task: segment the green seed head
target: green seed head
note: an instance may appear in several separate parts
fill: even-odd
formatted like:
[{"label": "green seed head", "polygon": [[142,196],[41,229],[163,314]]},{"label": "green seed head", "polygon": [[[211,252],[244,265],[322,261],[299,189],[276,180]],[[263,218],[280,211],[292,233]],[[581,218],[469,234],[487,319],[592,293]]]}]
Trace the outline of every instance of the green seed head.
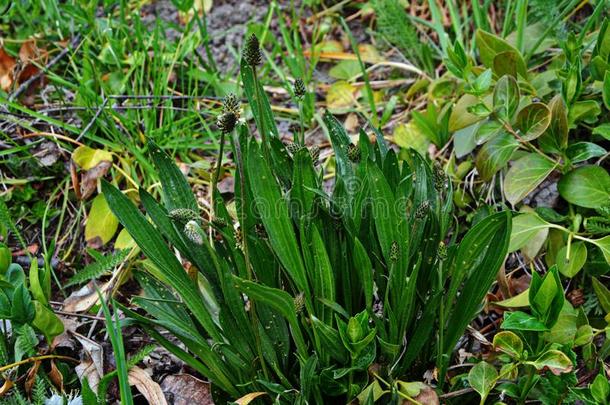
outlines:
[{"label": "green seed head", "polygon": [[447,180],[446,175],[441,165],[437,162],[434,165],[433,177],[436,190],[439,191],[443,190],[445,188],[446,180]]},{"label": "green seed head", "polygon": [[353,162],[353,163],[357,163],[360,161],[361,157],[361,151],[358,145],[350,144],[347,151],[348,156],[349,160]]},{"label": "green seed head", "polygon": [[396,263],[398,260],[400,251],[398,243],[395,241],[393,241],[390,248],[390,259],[392,263]]},{"label": "green seed head", "polygon": [[190,209],[186,208],[178,208],[169,212],[168,216],[173,220],[180,223],[185,223],[192,220],[196,220],[200,217],[196,212]]},{"label": "green seed head", "polygon": [[227,222],[224,218],[216,216],[214,216],[211,221],[213,224],[219,227],[226,227],[228,223]]},{"label": "green seed head", "polygon": [[417,207],[415,214],[415,218],[419,220],[424,219],[427,214],[430,207],[430,203],[426,200],[421,203],[419,207]]},{"label": "green seed head", "polygon": [[234,231],[234,236],[235,240],[236,248],[243,251],[243,235],[240,227],[237,227]]},{"label": "green seed head", "polygon": [[441,260],[445,260],[447,257],[447,248],[446,244],[442,241],[439,243],[438,250],[438,258]]},{"label": "green seed head", "polygon": [[184,228],[184,233],[187,238],[192,242],[197,245],[203,245],[203,237],[199,226],[196,221],[192,220],[187,222]]},{"label": "green seed head", "polygon": [[225,134],[230,133],[234,129],[237,122],[237,116],[233,113],[228,111],[219,115],[217,122],[217,125],[221,132]]},{"label": "green seed head", "polygon": [[300,314],[303,311],[305,302],[303,293],[299,293],[294,299],[294,305],[296,314]]},{"label": "green seed head", "polygon": [[314,166],[317,165],[319,159],[320,151],[319,147],[316,145],[314,145],[309,148],[309,150],[310,156]]},{"label": "green seed head", "polygon": [[290,143],[286,144],[286,148],[290,154],[294,156],[302,147],[296,143],[292,142],[288,142]]},{"label": "green seed head", "polygon": [[304,82],[301,78],[297,78],[294,83],[294,87],[293,88],[295,96],[299,99],[301,99],[305,96],[306,92],[306,87]]},{"label": "green seed head", "polygon": [[233,93],[227,94],[223,100],[222,113],[229,113],[227,112],[233,113],[238,120],[240,116],[240,101],[237,96]]},{"label": "green seed head", "polygon": [[246,41],[243,56],[247,64],[254,67],[260,64],[262,60],[262,58],[259,41],[255,34],[252,34]]}]

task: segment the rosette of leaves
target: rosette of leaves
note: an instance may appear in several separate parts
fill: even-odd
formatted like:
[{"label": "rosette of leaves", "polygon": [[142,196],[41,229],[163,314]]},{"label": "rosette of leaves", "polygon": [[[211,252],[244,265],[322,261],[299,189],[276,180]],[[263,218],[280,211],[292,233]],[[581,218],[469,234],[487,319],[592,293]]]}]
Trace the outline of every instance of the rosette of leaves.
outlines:
[{"label": "rosette of leaves", "polygon": [[[358,145],[360,159],[350,159],[347,152],[351,142],[344,128],[331,114],[324,117],[336,157],[336,181],[330,194],[323,186],[324,168],[316,167],[306,147],[288,154],[280,141],[265,92],[259,90],[252,66],[242,64],[245,92],[253,108],[257,129],[269,135],[259,144],[246,125],[238,124],[231,140],[236,165],[235,218],[231,216],[222,198],[214,198],[213,212],[224,224],[239,223],[240,242],[236,244],[234,226],[219,226],[220,221],[191,220],[206,233],[212,226],[217,238],[192,241],[184,231],[184,225],[169,218],[168,213],[180,208],[199,212],[195,198],[183,174],[167,155],[153,145],[152,158],[161,180],[163,205],[142,188],[139,196],[148,218],[116,187],[104,182],[103,190],[111,208],[147,257],[146,272],[135,273],[144,294],[132,299],[147,315],[123,307],[124,313],[144,327],[152,337],[212,382],[219,401],[233,400],[253,392],[265,393],[282,404],[348,402],[360,394],[385,402],[391,396],[379,397],[377,387],[386,382],[398,390],[399,379],[419,379],[424,371],[435,364],[443,374],[458,341],[477,312],[505,257],[511,228],[509,212],[488,215],[462,237],[452,221],[452,188],[449,181],[440,188],[429,163],[414,151],[401,163],[378,132],[375,144],[362,131]],[[173,249],[198,270],[195,274],[185,272]],[[371,365],[379,365],[378,379],[368,374]],[[183,344],[179,346],[161,331],[168,331]]]}]

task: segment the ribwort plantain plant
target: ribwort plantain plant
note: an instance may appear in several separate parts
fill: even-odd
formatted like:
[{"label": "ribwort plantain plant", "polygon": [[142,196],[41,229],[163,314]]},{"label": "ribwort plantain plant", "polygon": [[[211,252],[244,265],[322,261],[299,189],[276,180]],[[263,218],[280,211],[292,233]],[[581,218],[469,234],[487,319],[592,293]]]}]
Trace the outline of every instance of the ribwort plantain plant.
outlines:
[{"label": "ribwort plantain plant", "polygon": [[[123,307],[126,314],[144,327],[157,341],[213,383],[218,400],[234,400],[249,393],[262,392],[277,403],[345,403],[358,397],[364,403],[410,397],[399,379],[420,379],[427,369],[437,366],[441,387],[450,357],[467,326],[475,316],[504,259],[508,245],[511,221],[509,212],[496,213],[480,221],[462,238],[456,233],[452,213],[452,186],[444,177],[441,181],[422,157],[414,152],[402,163],[377,131],[375,143],[361,130],[358,145],[353,145],[343,127],[328,113],[324,117],[336,159],[336,175],[332,193],[323,188],[324,169],[315,165],[316,150],[296,146],[289,154],[280,140],[267,98],[255,77],[255,67],[250,60],[242,62],[241,73],[246,95],[263,142],[258,142],[246,125],[238,123],[229,138],[235,159],[235,216],[231,215],[217,189],[213,190],[214,217],[193,217],[201,211],[185,177],[167,155],[151,143],[152,156],[162,185],[162,204],[142,188],[139,197],[149,219],[122,192],[105,182],[102,190],[112,209],[147,257],[144,271],[135,273],[144,293],[132,299],[148,315]],[[174,253],[174,248],[199,271],[187,273]],[[168,330],[181,344],[161,333]]]}]

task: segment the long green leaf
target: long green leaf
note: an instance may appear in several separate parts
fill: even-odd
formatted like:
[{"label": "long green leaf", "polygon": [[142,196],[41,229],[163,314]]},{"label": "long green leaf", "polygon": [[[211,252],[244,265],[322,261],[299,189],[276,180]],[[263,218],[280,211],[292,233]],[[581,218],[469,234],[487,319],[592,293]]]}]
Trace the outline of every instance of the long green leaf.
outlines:
[{"label": "long green leaf", "polygon": [[161,235],[146,219],[127,197],[116,188],[104,181],[102,185],[103,192],[111,209],[145,254],[163,273],[170,285],[180,294],[184,301],[195,317],[213,338],[222,341],[222,336],[218,328],[214,323],[204,304],[203,299],[197,287],[188,276],[180,263],[165,243]]},{"label": "long green leaf", "polygon": [[288,208],[273,174],[260,153],[258,145],[252,142],[248,150],[247,166],[248,180],[253,193],[256,197],[255,203],[274,250],[280,261],[299,289],[308,296],[309,289],[305,274],[305,270],[293,226],[288,213]]}]

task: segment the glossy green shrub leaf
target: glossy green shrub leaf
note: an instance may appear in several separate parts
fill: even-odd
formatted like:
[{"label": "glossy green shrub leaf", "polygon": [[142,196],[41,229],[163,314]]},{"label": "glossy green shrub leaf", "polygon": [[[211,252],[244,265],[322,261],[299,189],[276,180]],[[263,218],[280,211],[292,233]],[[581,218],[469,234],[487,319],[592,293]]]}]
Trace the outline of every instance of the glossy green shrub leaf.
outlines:
[{"label": "glossy green shrub leaf", "polygon": [[512,165],[507,174],[504,181],[504,191],[506,199],[513,205],[519,202],[546,179],[556,166],[556,163],[536,153],[531,153],[519,159]]},{"label": "glossy green shrub leaf", "polygon": [[512,230],[510,244],[508,250],[509,252],[513,252],[523,247],[536,237],[540,232],[544,232],[548,233],[548,229],[551,225],[535,213],[531,212],[528,212],[513,216],[512,223]]},{"label": "glossy green shrub leaf", "polygon": [[26,324],[32,321],[35,316],[35,311],[30,294],[24,283],[19,283],[16,287],[12,295],[12,302],[11,315],[10,319],[17,324]]},{"label": "glossy green shrub leaf", "polygon": [[558,184],[558,190],[561,196],[567,201],[576,205],[588,208],[598,208],[607,204],[610,199],[610,176],[604,168],[597,166],[592,165],[588,166],[583,166],[571,171],[562,177]]},{"label": "glossy green shrub leaf", "polygon": [[498,350],[503,352],[514,358],[520,358],[523,352],[524,347],[523,342],[519,336],[512,332],[508,331],[501,331],[494,336],[493,343],[494,350]]},{"label": "glossy green shrub leaf", "polygon": [[481,396],[481,403],[484,404],[487,397],[495,385],[498,377],[498,374],[495,368],[487,362],[481,361],[472,368],[468,374],[468,382],[473,389]]},{"label": "glossy green shrub leaf", "polygon": [[493,105],[496,113],[500,119],[506,122],[510,122],[517,110],[520,98],[520,91],[517,82],[514,77],[508,75],[504,75],[497,81],[493,94]]},{"label": "glossy green shrub leaf", "polygon": [[530,141],[540,137],[548,128],[551,122],[551,112],[547,106],[542,103],[532,103],[520,110],[517,116],[515,128],[520,132],[520,135],[523,140]]},{"label": "glossy green shrub leaf", "polygon": [[486,67],[493,68],[494,66],[494,59],[500,54],[506,52],[511,52],[516,55],[514,59],[515,69],[521,76],[526,76],[526,65],[518,50],[504,40],[488,32],[478,29],[475,34],[476,44],[478,48],[481,61]]},{"label": "glossy green shrub leaf", "polygon": [[480,150],[477,155],[475,163],[478,171],[481,177],[484,181],[489,181],[493,176],[496,173],[505,166],[510,159],[513,153],[517,148],[519,144],[518,140],[512,135],[503,131],[496,136],[490,139]]},{"label": "glossy green shrub leaf", "polygon": [[568,144],[568,114],[566,105],[561,95],[557,95],[552,98],[548,105],[548,107],[551,112],[551,121],[546,131],[538,140],[541,147],[546,152],[557,153],[566,148]]},{"label": "glossy green shrub leaf", "polygon": [[540,370],[547,369],[556,375],[570,372],[573,368],[572,362],[566,354],[558,350],[548,350],[538,357],[536,360],[528,362],[526,363],[533,365],[536,369]]},{"label": "glossy green shrub leaf", "polygon": [[610,70],[607,70],[605,75],[604,76],[604,83],[602,89],[602,100],[603,100],[607,110],[610,110]]},{"label": "glossy green shrub leaf", "polygon": [[591,395],[598,403],[603,404],[608,404],[610,397],[610,382],[606,376],[605,376],[603,371],[595,377],[593,382],[590,386]]},{"label": "glossy green shrub leaf", "polygon": [[586,262],[587,256],[587,249],[584,242],[575,242],[570,245],[569,256],[568,255],[568,246],[565,246],[558,252],[556,262],[559,272],[569,278],[574,277],[582,268]]},{"label": "glossy green shrub leaf", "polygon": [[559,275],[556,267],[551,267],[543,277],[540,277],[538,273],[533,272],[529,292],[529,299],[532,312],[547,328],[551,328],[556,323],[564,303],[564,297],[563,290]]},{"label": "glossy green shrub leaf", "polygon": [[546,331],[549,329],[534,316],[520,311],[513,312],[508,312],[504,314],[504,320],[502,323],[502,329],[510,330],[523,331]]},{"label": "glossy green shrub leaf", "polygon": [[606,150],[602,147],[594,143],[590,142],[578,142],[570,145],[566,150],[566,154],[569,159],[574,163],[578,163],[593,158],[602,156],[606,154]]}]

